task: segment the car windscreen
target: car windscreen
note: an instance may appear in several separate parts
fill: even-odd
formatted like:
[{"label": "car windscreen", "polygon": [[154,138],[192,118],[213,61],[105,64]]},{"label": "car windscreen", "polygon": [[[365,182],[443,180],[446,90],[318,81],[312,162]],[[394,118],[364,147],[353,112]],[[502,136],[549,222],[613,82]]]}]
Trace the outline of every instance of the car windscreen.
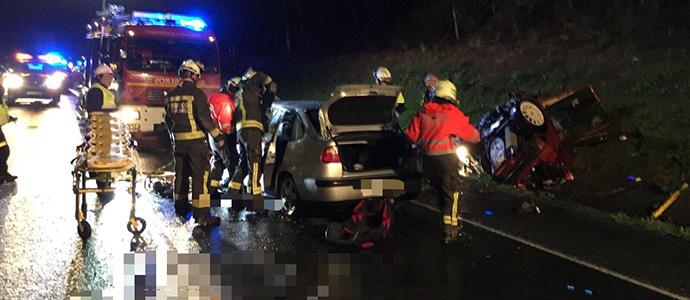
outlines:
[{"label": "car windscreen", "polygon": [[5,67],[8,71],[11,70],[16,73],[34,73],[47,74],[51,74],[57,71],[65,71],[64,68],[59,67],[55,66],[42,62],[23,62],[21,63],[6,64]]},{"label": "car windscreen", "polygon": [[379,95],[371,95],[369,96],[349,96],[338,100],[328,108],[328,118],[331,124],[336,125],[370,125],[387,124],[391,122],[393,117],[393,111],[396,100],[395,97]]},{"label": "car windscreen", "polygon": [[216,44],[206,41],[196,41],[173,39],[140,37],[142,38],[132,38],[128,40],[127,49],[127,70],[137,71],[160,72],[171,74],[176,74],[180,65],[184,60],[191,59],[203,63],[204,67],[201,73],[210,74],[217,74],[219,71],[219,65]]}]

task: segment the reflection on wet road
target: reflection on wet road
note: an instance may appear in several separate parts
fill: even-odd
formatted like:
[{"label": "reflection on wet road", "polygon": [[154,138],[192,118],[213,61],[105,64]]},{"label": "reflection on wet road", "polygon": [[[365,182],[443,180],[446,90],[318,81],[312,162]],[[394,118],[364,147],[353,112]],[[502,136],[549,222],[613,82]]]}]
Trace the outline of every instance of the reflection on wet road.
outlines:
[{"label": "reflection on wet road", "polygon": [[[468,231],[476,237],[471,248],[440,247],[439,225],[417,207],[399,210],[394,237],[377,244],[376,248],[361,255],[356,248],[337,248],[324,244],[323,235],[329,220],[316,218],[297,221],[286,220],[273,213],[261,216],[244,211],[214,210],[223,220],[223,225],[210,231],[199,230],[192,221],[176,218],[171,199],[164,199],[145,190],[143,177],[137,188],[140,195],[136,214],[145,219],[148,226],[142,236],[145,242],[138,252],[157,253],[253,253],[260,256],[275,253],[274,265],[251,269],[241,267],[248,263],[235,257],[227,261],[211,256],[210,261],[218,261],[210,272],[224,278],[228,275],[220,264],[234,264],[230,272],[243,271],[244,284],[281,288],[264,290],[305,299],[309,296],[342,296],[348,299],[370,294],[377,298],[453,298],[484,299],[507,298],[579,298],[592,296],[655,299],[658,295],[619,280],[503,238],[472,228]],[[24,107],[11,109],[19,122],[2,127],[11,148],[10,172],[19,177],[15,184],[0,184],[0,299],[61,299],[65,296],[104,290],[123,291],[122,264],[128,254],[132,236],[126,229],[131,199],[126,182],[120,182],[114,199],[107,202],[97,200],[95,194],[88,194],[88,219],[93,229],[93,236],[84,244],[77,236],[70,162],[81,139],[69,98],[64,96],[61,107]],[[228,292],[226,281],[212,279],[207,285],[217,287],[224,299],[231,295],[251,296],[262,291],[237,287]],[[314,278],[304,272],[319,273]],[[262,277],[261,284],[251,281]],[[202,261],[196,260],[197,272]],[[191,271],[194,262],[188,257]]]}]

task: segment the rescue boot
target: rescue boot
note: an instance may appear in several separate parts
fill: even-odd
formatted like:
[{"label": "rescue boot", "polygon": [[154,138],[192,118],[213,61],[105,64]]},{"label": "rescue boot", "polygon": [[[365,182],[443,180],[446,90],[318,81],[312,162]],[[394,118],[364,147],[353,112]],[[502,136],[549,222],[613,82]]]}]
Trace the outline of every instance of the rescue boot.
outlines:
[{"label": "rescue boot", "polygon": [[180,216],[181,217],[186,217],[191,210],[191,203],[190,205],[188,201],[175,201],[175,202],[174,206],[176,215]]},{"label": "rescue boot", "polygon": [[443,241],[446,245],[457,244],[462,244],[467,242],[468,236],[462,233],[460,226],[444,225],[443,232],[444,238],[443,236]]},{"label": "rescue boot", "polygon": [[210,208],[200,208],[192,207],[194,219],[198,225],[210,228],[216,227],[220,225],[220,217],[212,216],[210,212]]},{"label": "rescue boot", "polygon": [[0,183],[12,182],[16,180],[19,177],[15,176],[14,176],[8,173],[4,173],[6,174],[0,175]]}]

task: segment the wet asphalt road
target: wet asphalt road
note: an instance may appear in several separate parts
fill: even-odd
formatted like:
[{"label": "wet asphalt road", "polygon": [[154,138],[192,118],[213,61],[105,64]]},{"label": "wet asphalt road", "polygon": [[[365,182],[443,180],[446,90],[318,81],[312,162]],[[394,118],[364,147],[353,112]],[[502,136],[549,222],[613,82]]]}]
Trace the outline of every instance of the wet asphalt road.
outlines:
[{"label": "wet asphalt road", "polygon": [[[143,179],[137,186],[139,194],[137,215],[148,221],[139,253],[175,253],[210,253],[211,259],[236,254],[250,254],[254,261],[221,258],[223,270],[210,271],[212,279],[206,283],[196,283],[222,295],[216,299],[235,297],[272,299],[284,296],[302,299],[319,296],[348,299],[591,299],[666,299],[659,294],[472,226],[466,228],[473,238],[470,247],[441,247],[437,213],[410,203],[401,204],[397,212],[396,226],[393,237],[378,243],[374,249],[362,252],[354,248],[342,248],[326,245],[323,240],[324,230],[329,222],[326,218],[286,220],[273,213],[263,216],[217,208],[213,209],[223,220],[223,226],[209,231],[196,228],[192,221],[176,219],[171,201],[145,191]],[[127,289],[123,282],[122,261],[128,257],[132,235],[126,230],[131,198],[127,190],[128,182],[120,182],[114,199],[105,203],[92,195],[88,196],[89,212],[87,217],[93,228],[93,236],[84,244],[77,236],[69,161],[75,156],[74,148],[81,140],[69,99],[65,96],[59,108],[37,107],[12,108],[12,112],[20,121],[2,127],[11,148],[10,172],[20,177],[15,184],[0,184],[0,299],[59,299],[79,295],[95,296],[102,290],[117,294]],[[198,270],[203,261],[189,258],[189,270]],[[194,290],[174,292],[181,299],[191,297]],[[184,290],[181,280],[176,287]],[[234,285],[232,290],[220,287]]]}]

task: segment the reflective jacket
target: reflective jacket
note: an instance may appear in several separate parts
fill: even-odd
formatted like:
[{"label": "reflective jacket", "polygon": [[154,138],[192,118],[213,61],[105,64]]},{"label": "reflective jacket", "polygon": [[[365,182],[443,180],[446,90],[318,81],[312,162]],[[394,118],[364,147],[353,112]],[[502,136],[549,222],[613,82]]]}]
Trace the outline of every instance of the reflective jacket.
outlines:
[{"label": "reflective jacket", "polygon": [[94,83],[87,93],[87,110],[88,112],[108,110],[112,110],[116,108],[115,95],[109,90],[98,82]]},{"label": "reflective jacket", "polygon": [[203,91],[196,87],[195,83],[187,81],[182,81],[178,86],[167,94],[165,102],[165,122],[169,131],[173,134],[174,141],[201,139],[206,139],[207,133],[211,134],[216,141],[220,136],[220,131],[211,119],[207,97]]},{"label": "reflective jacket", "polygon": [[236,94],[236,127],[239,132],[244,128],[255,128],[264,131],[267,119],[266,112],[275,98],[276,88],[276,84],[272,81],[271,77],[262,72],[258,72],[252,76],[244,86],[240,93]]},{"label": "reflective jacket", "polygon": [[413,143],[419,141],[422,149],[425,155],[442,155],[455,153],[455,144],[451,138],[453,136],[472,143],[476,143],[480,140],[480,136],[478,132],[469,122],[469,118],[464,115],[456,106],[450,103],[441,103],[433,101],[424,104],[424,112],[420,112],[416,114],[412,122],[406,131],[406,134]]},{"label": "reflective jacket", "polygon": [[230,91],[213,94],[209,98],[211,117],[221,131],[225,133],[231,133],[234,129],[233,116],[235,109],[235,94]]}]

